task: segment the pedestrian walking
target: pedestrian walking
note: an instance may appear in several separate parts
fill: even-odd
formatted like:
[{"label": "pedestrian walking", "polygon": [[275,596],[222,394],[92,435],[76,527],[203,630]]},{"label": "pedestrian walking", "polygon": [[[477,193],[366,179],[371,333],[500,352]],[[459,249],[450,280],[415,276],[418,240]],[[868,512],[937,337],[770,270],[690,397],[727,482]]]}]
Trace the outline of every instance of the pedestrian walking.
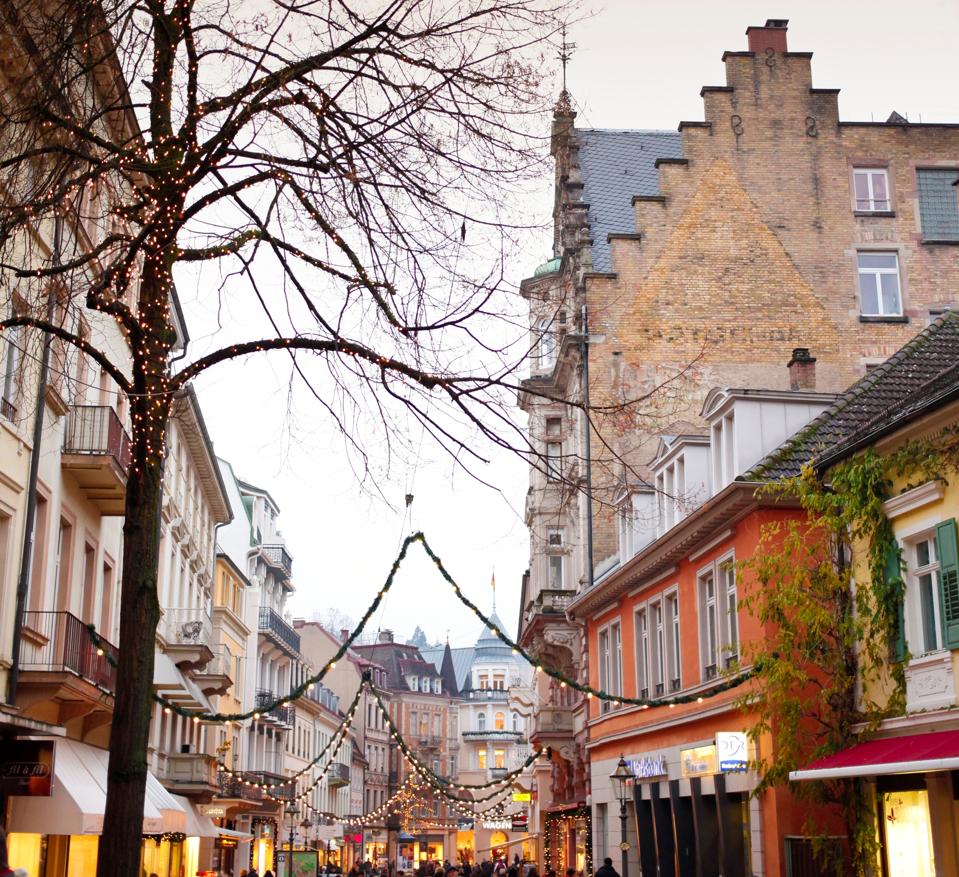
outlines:
[{"label": "pedestrian walking", "polygon": [[614,868],[612,859],[607,856],[604,860],[603,864],[596,872],[595,877],[621,877]]}]

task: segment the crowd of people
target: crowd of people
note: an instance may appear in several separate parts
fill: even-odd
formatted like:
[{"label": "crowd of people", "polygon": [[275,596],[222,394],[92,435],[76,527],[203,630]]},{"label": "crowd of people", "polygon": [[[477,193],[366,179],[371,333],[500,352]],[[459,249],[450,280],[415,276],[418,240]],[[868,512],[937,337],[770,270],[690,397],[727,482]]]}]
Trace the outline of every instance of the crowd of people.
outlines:
[{"label": "crowd of people", "polygon": [[[536,863],[521,860],[517,854],[511,863],[503,858],[472,862],[465,860],[455,864],[447,860],[443,862],[427,861],[415,868],[407,870],[399,869],[394,871],[391,863],[376,867],[368,860],[353,865],[349,871],[347,877],[541,877]],[[612,866],[612,859],[606,858],[601,868],[597,870],[596,877],[620,877]],[[565,870],[565,877],[591,877],[580,870],[570,867]],[[555,870],[547,867],[542,877],[557,877]]]}]

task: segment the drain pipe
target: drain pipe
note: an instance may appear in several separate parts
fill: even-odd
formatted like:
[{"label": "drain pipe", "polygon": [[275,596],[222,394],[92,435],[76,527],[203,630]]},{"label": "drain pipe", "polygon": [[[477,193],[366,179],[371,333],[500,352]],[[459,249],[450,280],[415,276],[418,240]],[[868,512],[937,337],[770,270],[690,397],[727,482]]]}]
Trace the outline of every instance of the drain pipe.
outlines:
[{"label": "drain pipe", "polygon": [[581,310],[581,325],[582,338],[580,347],[582,367],[582,395],[585,415],[584,420],[584,443],[586,475],[587,519],[587,558],[588,568],[587,581],[588,587],[593,588],[594,582],[592,488],[591,467],[590,409],[589,376],[589,329],[587,319],[587,305],[583,304]]},{"label": "drain pipe", "polygon": [[[17,589],[10,672],[9,670],[6,701],[12,707],[15,703],[19,673],[22,629],[34,553],[38,473],[46,404],[45,400],[48,380],[52,338],[45,332],[43,343],[34,417],[31,455],[27,490],[23,540],[19,575]],[[54,267],[59,266],[63,231],[63,217],[59,214],[55,217],[52,263]],[[47,298],[47,322],[52,323],[55,317],[56,293],[52,283]]]}]

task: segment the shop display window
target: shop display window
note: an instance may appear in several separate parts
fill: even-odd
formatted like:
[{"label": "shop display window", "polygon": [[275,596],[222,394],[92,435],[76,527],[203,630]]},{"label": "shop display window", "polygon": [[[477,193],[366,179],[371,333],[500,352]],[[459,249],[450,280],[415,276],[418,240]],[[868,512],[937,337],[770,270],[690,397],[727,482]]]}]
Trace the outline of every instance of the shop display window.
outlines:
[{"label": "shop display window", "polygon": [[907,790],[882,793],[883,825],[888,874],[898,877],[936,877],[928,801],[928,792],[924,790]]}]

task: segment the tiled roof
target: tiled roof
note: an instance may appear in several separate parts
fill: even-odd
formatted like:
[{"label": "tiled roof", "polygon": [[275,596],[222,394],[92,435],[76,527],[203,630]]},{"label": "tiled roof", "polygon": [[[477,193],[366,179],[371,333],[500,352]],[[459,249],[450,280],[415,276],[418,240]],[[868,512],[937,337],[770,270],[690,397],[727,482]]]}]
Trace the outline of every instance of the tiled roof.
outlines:
[{"label": "tiled roof", "polygon": [[589,221],[593,247],[593,269],[599,272],[612,271],[608,233],[636,233],[632,198],[636,195],[655,195],[659,194],[658,173],[654,162],[659,158],[682,158],[681,136],[678,132],[658,131],[584,129],[575,129],[579,144],[579,163],[584,186],[583,199],[589,206]]},{"label": "tiled roof", "polygon": [[862,442],[899,427],[935,403],[959,393],[959,311],[948,311],[887,360],[878,366],[838,397],[835,403],[741,477],[745,481],[777,480],[798,475],[804,464],[820,462],[850,453]]},{"label": "tiled roof", "polygon": [[[474,657],[474,647],[459,647],[450,649],[457,690],[464,691],[469,681],[469,673]],[[445,647],[420,649],[424,659],[433,663],[438,670],[442,670]]]}]

